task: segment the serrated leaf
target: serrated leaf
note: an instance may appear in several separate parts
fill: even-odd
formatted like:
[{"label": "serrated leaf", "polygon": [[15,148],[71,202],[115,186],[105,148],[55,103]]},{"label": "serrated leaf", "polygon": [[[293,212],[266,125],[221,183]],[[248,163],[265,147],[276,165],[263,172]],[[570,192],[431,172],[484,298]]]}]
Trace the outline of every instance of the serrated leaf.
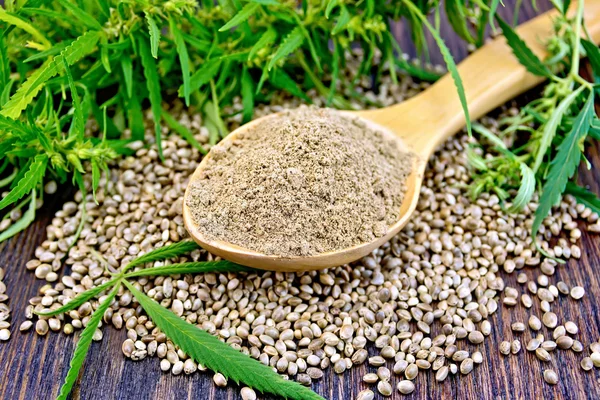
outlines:
[{"label": "serrated leaf", "polygon": [[70,367],[60,391],[57,400],[66,400],[79,376],[79,372],[84,362],[95,332],[103,316],[117,293],[121,283],[117,283],[105,300],[101,303],[97,310],[93,312],[88,322],[88,324],[82,332],[77,343],[73,356],[70,363]]},{"label": "serrated leaf", "polygon": [[88,54],[92,52],[99,38],[100,33],[97,31],[88,31],[78,38],[70,45],[65,48],[62,52],[51,60],[46,60],[23,84],[5,105],[0,114],[16,119],[21,115],[22,110],[27,107],[43,86],[42,84],[54,76],[63,69],[62,56],[66,59],[68,66],[72,65]]},{"label": "serrated leaf", "polygon": [[45,154],[39,154],[34,159],[29,166],[29,168],[18,182],[16,186],[0,201],[0,210],[17,201],[27,194],[33,191],[40,182],[41,182],[45,172],[48,160],[48,156]]},{"label": "serrated leaf", "polygon": [[123,75],[125,83],[127,96],[130,98],[132,97],[133,81],[133,77],[132,60],[128,55],[124,55],[121,59],[121,64]]},{"label": "serrated leaf", "polygon": [[562,100],[553,112],[551,117],[544,126],[532,169],[536,174],[542,164],[548,148],[550,147],[555,136],[557,128],[562,120],[563,117],[573,102],[585,88],[584,86],[580,86],[578,89],[571,93]]},{"label": "serrated leaf", "polygon": [[286,57],[291,53],[298,49],[304,41],[304,36],[301,28],[297,26],[298,27],[294,28],[282,42],[273,56],[268,65],[268,70],[271,70],[276,63],[280,60]]},{"label": "serrated leaf", "polygon": [[38,30],[29,23],[21,18],[5,11],[4,8],[0,7],[0,21],[4,21],[8,24],[12,25],[25,31],[35,38],[38,41],[43,44],[45,48],[44,50],[49,49],[52,45],[45,36],[41,34]]},{"label": "serrated leaf", "polygon": [[339,33],[346,28],[351,19],[350,14],[348,10],[345,6],[342,6],[341,11],[335,26],[334,27],[332,31],[332,35],[335,35]]},{"label": "serrated leaf", "polygon": [[524,163],[519,164],[521,175],[521,180],[519,188],[517,194],[513,200],[511,206],[508,210],[509,212],[514,213],[521,211],[523,208],[529,204],[534,193],[536,188],[536,182],[535,175],[531,169]]},{"label": "serrated leaf", "polygon": [[239,25],[247,20],[251,16],[256,12],[260,5],[254,2],[252,3],[248,3],[231,18],[226,24],[219,28],[219,32],[227,30]]},{"label": "serrated leaf", "polygon": [[0,233],[0,243],[10,238],[25,229],[35,220],[36,202],[37,202],[36,195],[36,190],[34,189],[31,193],[31,198],[29,202],[29,206],[26,212],[22,215],[20,219],[13,223],[4,231]]},{"label": "serrated leaf", "polygon": [[532,237],[536,237],[539,228],[551,209],[560,199],[561,195],[564,191],[568,181],[574,174],[579,164],[582,152],[581,143],[587,133],[594,114],[594,92],[591,90],[588,99],[576,118],[570,131],[558,147],[558,151],[554,159],[552,160],[547,178],[543,186],[538,206],[532,227]]},{"label": "serrated leaf", "polygon": [[195,148],[198,149],[201,154],[205,155],[209,152],[195,139],[193,135],[188,129],[188,128],[181,124],[166,111],[162,110],[162,116],[166,124],[173,130],[182,137]]},{"label": "serrated leaf", "polygon": [[77,19],[81,23],[90,29],[98,30],[102,30],[102,25],[92,16],[77,6],[75,2],[67,0],[57,0],[61,5],[72,13]]},{"label": "serrated leaf", "polygon": [[411,11],[429,30],[437,44],[457,89],[458,96],[465,115],[466,127],[469,135],[472,135],[471,122],[467,104],[467,102],[463,84],[456,65],[448,48],[438,32],[431,24],[420,10],[409,0],[403,0],[404,3]]},{"label": "serrated leaf", "polygon": [[461,38],[470,43],[476,42],[468,28],[467,23],[467,18],[464,10],[465,6],[464,2],[460,0],[445,0],[444,2],[446,14],[447,14],[449,23],[450,23],[454,30]]},{"label": "serrated leaf", "polygon": [[254,272],[254,269],[242,266],[226,260],[220,261],[198,262],[190,262],[143,269],[125,274],[124,278],[129,278],[141,276],[166,276],[178,274],[193,274],[213,272]]},{"label": "serrated leaf", "polygon": [[277,32],[270,26],[262,35],[261,37],[250,50],[248,57],[249,60],[253,58],[259,50],[260,50],[273,43],[277,37]]},{"label": "serrated leaf", "polygon": [[191,86],[190,85],[190,73],[189,58],[186,46],[181,32],[177,26],[174,18],[169,19],[170,24],[170,28],[174,38],[182,72],[183,90],[185,100],[185,104],[189,107],[190,101]]},{"label": "serrated leaf", "polygon": [[285,398],[303,400],[316,399],[323,400],[323,398],[311,390],[295,382],[283,379],[269,367],[239,352],[208,333],[181,319],[171,311],[163,307],[125,280],[125,284],[150,318],[163,333],[176,345],[197,362],[207,367],[213,371],[218,372],[237,383],[241,382],[263,393],[270,393]]},{"label": "serrated leaf", "polygon": [[32,61],[49,57],[59,53],[71,43],[73,42],[66,40],[56,44],[52,47],[48,49],[35,54],[23,60],[23,63],[28,63]]},{"label": "serrated leaf", "polygon": [[581,39],[581,43],[585,50],[593,71],[595,76],[600,79],[600,49],[593,43],[585,39]]},{"label": "serrated leaf", "polygon": [[14,136],[18,137],[23,140],[28,140],[36,135],[27,125],[26,125],[20,121],[12,119],[2,115],[0,115],[0,132],[5,131]]},{"label": "serrated leaf", "polygon": [[594,193],[583,187],[579,186],[573,182],[568,182],[566,186],[565,192],[574,196],[577,200],[580,203],[591,209],[594,212],[600,214],[600,198]]},{"label": "serrated leaf", "polygon": [[250,0],[254,3],[260,4],[263,5],[270,5],[277,6],[281,4],[276,0]]},{"label": "serrated leaf", "polygon": [[200,248],[199,245],[192,241],[182,241],[180,242],[165,246],[151,251],[129,262],[125,268],[127,270],[135,266],[150,262],[165,260],[185,255]]},{"label": "serrated leaf", "polygon": [[496,19],[507,41],[507,43],[511,48],[518,61],[530,72],[535,75],[549,78],[553,75],[542,62],[516,33],[511,26],[504,21],[500,16],[496,15]]},{"label": "serrated leaf", "polygon": [[249,122],[252,118],[254,109],[254,82],[251,77],[247,67],[245,65],[242,72],[241,84],[241,88],[243,111],[243,123]]},{"label": "serrated leaf", "polygon": [[71,130],[75,135],[81,139],[83,139],[85,131],[85,122],[82,108],[81,104],[75,83],[69,67],[64,57],[62,59],[68,82],[71,93],[72,100],[73,116],[73,121]]},{"label": "serrated leaf", "polygon": [[285,72],[280,68],[274,70],[269,78],[269,82],[274,86],[279,89],[286,90],[291,94],[304,100],[309,103],[312,103],[312,100],[307,96],[293,79]]},{"label": "serrated leaf", "polygon": [[[192,75],[190,83],[191,91],[195,91],[207,83],[216,76],[219,71],[221,64],[221,59],[211,59],[206,61],[205,61],[201,68]],[[183,89],[180,87],[180,96]]]},{"label": "serrated leaf", "polygon": [[100,285],[87,290],[81,293],[62,306],[54,310],[46,312],[38,312],[34,311],[34,313],[41,316],[45,316],[49,317],[54,316],[68,312],[77,308],[88,301],[99,296],[103,292],[108,289],[114,286],[120,278],[115,278]]},{"label": "serrated leaf", "polygon": [[145,16],[147,21],[149,31],[151,50],[152,57],[157,58],[158,56],[158,50],[160,38],[160,31],[156,23],[150,14],[146,12]]},{"label": "serrated leaf", "polygon": [[144,36],[139,35],[138,46],[142,63],[146,84],[149,94],[150,103],[153,116],[156,144],[160,158],[163,159],[162,143],[160,121],[162,110],[161,101],[162,103],[160,84],[157,67],[155,61],[152,57],[147,41]]}]

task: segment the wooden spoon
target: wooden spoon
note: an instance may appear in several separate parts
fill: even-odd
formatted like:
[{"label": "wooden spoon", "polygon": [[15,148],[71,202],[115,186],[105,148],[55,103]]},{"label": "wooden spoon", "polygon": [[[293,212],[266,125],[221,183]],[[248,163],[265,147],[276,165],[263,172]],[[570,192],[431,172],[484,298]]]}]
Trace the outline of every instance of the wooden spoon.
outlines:
[{"label": "wooden spoon", "polygon": [[[191,236],[198,244],[212,253],[237,263],[261,269],[281,271],[302,271],[318,269],[345,264],[365,256],[397,234],[408,222],[417,204],[425,168],[426,162],[438,145],[457,132],[465,125],[465,119],[452,78],[448,74],[423,92],[400,104],[381,109],[351,112],[384,130],[401,142],[401,146],[410,148],[417,156],[412,172],[407,180],[407,189],[400,211],[400,219],[390,227],[387,234],[373,241],[342,250],[309,256],[286,257],[267,255],[225,242],[206,239],[194,221],[187,204],[191,184],[186,191],[183,204],[183,214],[186,227]],[[502,36],[485,45],[462,62],[458,68],[465,90],[471,119],[476,119],[520,94],[540,83],[543,79],[529,73],[516,59]],[[558,15],[552,10],[518,27],[516,32],[540,58],[545,56],[544,40],[552,35],[552,19]],[[585,18],[590,34],[595,42],[600,41],[600,0],[586,1]],[[223,141],[232,141],[239,133],[257,125],[273,114],[255,120],[234,130]],[[199,179],[207,161],[211,156],[210,152],[204,158],[191,178],[190,184]]]}]

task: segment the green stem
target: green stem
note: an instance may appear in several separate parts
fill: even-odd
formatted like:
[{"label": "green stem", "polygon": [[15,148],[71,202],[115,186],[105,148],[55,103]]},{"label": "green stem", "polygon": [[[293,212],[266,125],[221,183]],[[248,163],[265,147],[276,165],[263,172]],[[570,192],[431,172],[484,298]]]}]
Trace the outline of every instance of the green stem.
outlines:
[{"label": "green stem", "polygon": [[570,72],[572,76],[578,76],[579,68],[580,46],[580,42],[582,25],[584,5],[584,1],[580,1],[578,4],[576,19],[575,32],[573,47],[573,57],[572,61],[571,72]]}]

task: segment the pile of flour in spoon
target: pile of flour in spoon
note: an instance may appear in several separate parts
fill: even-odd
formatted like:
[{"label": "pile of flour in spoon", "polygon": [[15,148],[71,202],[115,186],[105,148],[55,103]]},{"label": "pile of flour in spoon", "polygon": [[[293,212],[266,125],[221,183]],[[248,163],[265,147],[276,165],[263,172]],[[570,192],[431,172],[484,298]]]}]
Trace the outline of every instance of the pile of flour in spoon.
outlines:
[{"label": "pile of flour in spoon", "polygon": [[290,256],[305,256],[343,249],[371,241],[386,234],[388,227],[398,220],[400,207],[406,190],[405,181],[411,170],[414,155],[398,147],[397,142],[385,134],[366,125],[359,119],[334,110],[311,107],[301,107],[271,117],[241,133],[232,141],[225,141],[212,149],[202,176],[190,186],[186,203],[201,233],[210,240],[220,240],[269,255]]}]

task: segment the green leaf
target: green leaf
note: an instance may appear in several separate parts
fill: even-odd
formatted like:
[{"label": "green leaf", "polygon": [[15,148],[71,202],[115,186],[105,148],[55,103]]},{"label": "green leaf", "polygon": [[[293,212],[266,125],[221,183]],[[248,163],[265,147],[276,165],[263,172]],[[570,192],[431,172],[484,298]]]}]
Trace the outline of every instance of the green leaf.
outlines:
[{"label": "green leaf", "polygon": [[562,120],[562,118],[573,102],[582,92],[586,88],[581,85],[578,89],[571,93],[562,100],[553,112],[551,117],[544,126],[542,135],[539,143],[539,147],[535,156],[534,164],[532,170],[537,173],[552,142],[556,133],[557,128]]},{"label": "green leaf", "polygon": [[189,58],[186,46],[181,32],[177,26],[174,18],[170,18],[170,25],[171,31],[173,35],[176,46],[182,72],[183,88],[184,96],[185,100],[185,104],[189,107],[190,101],[191,85],[190,87],[190,65]]},{"label": "green leaf", "polygon": [[135,271],[125,274],[124,278],[128,278],[140,276],[166,276],[178,274],[193,274],[213,272],[254,272],[254,269],[242,266],[229,261],[223,260],[224,261],[192,262],[182,263],[150,268],[147,268]]},{"label": "green leaf", "polygon": [[328,20],[330,16],[333,9],[334,7],[338,5],[339,1],[340,0],[329,0],[325,11],[325,15]]},{"label": "green leaf", "polygon": [[100,179],[100,175],[101,175],[99,166],[98,165],[98,161],[94,159],[91,160],[92,172],[92,186],[93,198],[97,205],[99,203],[98,202],[96,198],[96,192],[98,188]]},{"label": "green leaf", "polygon": [[227,30],[239,25],[247,20],[251,16],[256,12],[260,5],[256,3],[247,3],[244,7],[231,18],[226,24],[219,28],[219,32]]},{"label": "green leaf", "polygon": [[38,154],[31,163],[27,171],[12,190],[0,202],[0,210],[3,209],[9,205],[14,203],[20,199],[25,195],[33,191],[42,180],[45,172],[48,160],[48,156],[45,154]]},{"label": "green leaf", "polygon": [[501,0],[492,0],[490,6],[490,10],[488,16],[489,20],[489,24],[493,32],[496,33],[496,28],[494,22],[498,6],[501,2]]},{"label": "green leaf", "polygon": [[79,376],[79,372],[83,364],[92,341],[93,336],[101,320],[117,293],[121,283],[119,281],[107,297],[93,313],[90,318],[87,325],[81,334],[78,341],[72,358],[70,363],[70,367],[60,391],[60,393],[56,400],[66,400]]},{"label": "green leaf", "polygon": [[21,122],[22,121],[12,119],[2,115],[0,115],[0,131],[5,131],[11,133],[22,140],[27,140],[35,136],[35,133],[31,130],[32,129]]},{"label": "green leaf", "polygon": [[332,31],[332,34],[335,35],[339,33],[346,28],[351,19],[350,14],[348,10],[345,6],[342,6],[341,9],[340,15]]},{"label": "green leaf", "polygon": [[510,25],[506,23],[503,19],[496,15],[496,19],[501,28],[509,46],[510,46],[519,62],[530,72],[535,75],[550,78],[552,77],[552,73],[548,69],[526,44],[517,34]]},{"label": "green leaf", "polygon": [[149,33],[150,37],[151,51],[152,57],[157,58],[158,56],[158,50],[160,38],[160,31],[156,23],[150,14],[146,12],[145,16],[148,24]]},{"label": "green leaf", "polygon": [[74,80],[69,67],[64,57],[62,59],[68,81],[72,99],[73,117],[72,131],[75,135],[81,139],[83,139],[85,131],[85,121],[81,104],[80,100]]},{"label": "green leaf", "polygon": [[25,229],[33,222],[35,218],[36,204],[37,201],[36,196],[36,190],[33,188],[30,198],[29,202],[29,206],[27,210],[22,216],[19,220],[11,224],[8,229],[0,233],[0,243],[10,238],[15,235],[19,232]]},{"label": "green leaf", "polygon": [[574,196],[577,200],[580,203],[591,209],[594,212],[600,214],[600,198],[594,193],[583,187],[579,186],[573,182],[568,182],[566,186],[565,192]]},{"label": "green leaf", "polygon": [[7,12],[0,6],[0,20],[23,30],[27,32],[43,45],[45,49],[49,49],[52,45],[38,30],[29,23],[19,17],[16,16]]},{"label": "green leaf", "polygon": [[258,51],[268,46],[274,42],[277,37],[277,32],[270,26],[262,35],[261,37],[250,50],[248,57],[249,60],[254,58]]},{"label": "green leaf", "polygon": [[536,209],[535,216],[532,228],[532,237],[536,237],[539,228],[553,206],[559,201],[568,181],[574,174],[580,162],[582,150],[581,145],[589,128],[594,112],[593,104],[594,94],[591,90],[590,94],[585,104],[576,118],[570,131],[558,147],[558,151],[556,156],[551,163],[547,179],[543,186],[538,208]]},{"label": "green leaf", "polygon": [[264,393],[270,393],[285,398],[302,400],[317,399],[324,399],[311,390],[295,382],[283,379],[269,367],[251,358],[232,348],[206,332],[183,320],[173,313],[160,305],[126,281],[124,283],[147,314],[156,325],[172,342],[193,359],[215,372],[218,372],[238,383],[242,383]]},{"label": "green leaf", "polygon": [[149,46],[144,36],[140,35],[138,42],[143,69],[146,80],[146,84],[149,94],[149,98],[153,117],[156,142],[160,158],[163,159],[162,141],[161,134],[160,121],[162,110],[161,101],[162,103],[160,84],[157,67],[155,62],[151,55]]},{"label": "green leaf", "polygon": [[200,248],[199,245],[192,241],[183,241],[169,245],[153,250],[139,257],[127,264],[125,271],[135,266],[150,262],[165,260],[185,255]]},{"label": "green leaf", "polygon": [[581,39],[581,43],[585,50],[591,65],[593,71],[596,77],[600,78],[600,49],[593,43],[585,39]]},{"label": "green leaf", "polygon": [[187,141],[190,145],[199,150],[204,156],[208,153],[206,149],[195,139],[193,135],[188,128],[181,124],[166,111],[162,110],[162,115],[163,119],[168,126]]},{"label": "green leaf", "polygon": [[72,42],[67,40],[65,40],[56,44],[49,49],[42,51],[31,56],[22,61],[24,63],[28,63],[39,59],[43,59],[54,55],[59,53]]},{"label": "green leaf", "polygon": [[438,46],[446,64],[450,74],[454,81],[465,116],[466,125],[469,135],[472,135],[471,124],[471,120],[469,114],[464,87],[456,65],[449,50],[445,44],[439,33],[431,24],[420,10],[409,0],[403,0],[404,3],[411,11],[428,29],[432,35]]},{"label": "green leaf", "polygon": [[101,38],[100,52],[100,56],[101,62],[106,72],[110,74],[112,71],[108,50],[109,50],[108,45],[107,39],[104,35]]},{"label": "green leaf", "polygon": [[304,100],[309,103],[312,103],[312,100],[307,96],[293,79],[285,72],[281,69],[278,68],[273,71],[269,80],[273,86],[279,89],[286,90],[291,94]]},{"label": "green leaf", "polygon": [[79,307],[83,304],[96,297],[106,290],[114,286],[120,278],[115,278],[100,285],[87,290],[85,292],[81,293],[62,306],[54,310],[46,312],[38,312],[34,311],[37,315],[50,317],[65,313],[70,311]]},{"label": "green leaf", "polygon": [[291,53],[298,49],[304,41],[304,36],[301,28],[298,26],[290,32],[290,33],[282,42],[273,56],[268,65],[268,70],[272,69],[278,61],[286,57]]},{"label": "green leaf", "polygon": [[[220,69],[221,64],[221,60],[217,58],[205,61],[200,69],[193,74],[190,81],[190,91],[197,91],[201,87],[206,84],[212,79],[216,76]],[[180,92],[179,94],[181,97],[183,88],[180,88]]]},{"label": "green leaf", "polygon": [[68,65],[71,66],[85,56],[92,53],[99,38],[99,32],[95,31],[88,31],[78,38],[58,55],[51,60],[44,62],[23,84],[5,105],[0,114],[16,119],[21,115],[22,110],[28,106],[43,86],[42,84],[63,70],[62,57],[66,59]]},{"label": "green leaf", "polygon": [[97,21],[98,20],[77,6],[75,2],[67,0],[57,0],[61,5],[72,13],[77,19],[81,23],[90,29],[97,30],[102,30],[102,25]]},{"label": "green leaf", "polygon": [[133,77],[132,60],[128,55],[124,55],[121,59],[121,65],[123,73],[123,76],[125,83],[127,95],[130,99],[132,97],[133,83]]},{"label": "green leaf", "polygon": [[534,193],[536,188],[536,182],[535,175],[531,169],[524,163],[519,164],[521,175],[521,181],[520,186],[516,195],[512,202],[512,206],[508,210],[509,212],[514,213],[521,211],[523,208],[529,204]]},{"label": "green leaf", "polygon": [[467,18],[465,12],[465,5],[464,1],[458,0],[444,0],[445,10],[449,21],[454,30],[461,38],[470,43],[476,42],[468,28],[467,23]]},{"label": "green leaf", "polygon": [[243,111],[243,123],[249,122],[252,118],[254,109],[254,82],[251,77],[246,66],[244,66],[242,73],[241,84],[241,88]]},{"label": "green leaf", "polygon": [[254,3],[260,4],[263,5],[270,5],[277,6],[281,4],[276,0],[250,0]]}]

